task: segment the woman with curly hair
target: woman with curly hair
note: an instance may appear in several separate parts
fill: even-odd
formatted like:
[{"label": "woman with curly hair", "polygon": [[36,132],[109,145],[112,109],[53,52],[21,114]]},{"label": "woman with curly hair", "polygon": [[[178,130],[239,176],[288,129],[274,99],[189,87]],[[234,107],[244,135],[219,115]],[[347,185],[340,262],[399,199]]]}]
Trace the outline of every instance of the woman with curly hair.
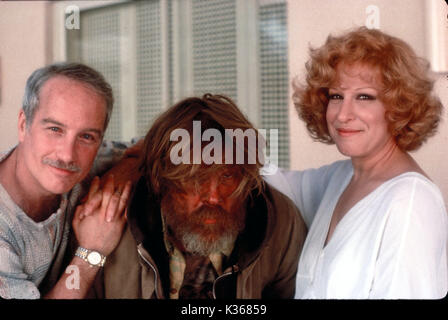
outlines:
[{"label": "woman with curly hair", "polygon": [[428,75],[428,63],[418,57],[405,42],[382,32],[361,27],[338,37],[330,36],[322,47],[310,50],[310,59],[306,65],[307,73],[305,85],[295,84],[293,99],[299,115],[313,138],[324,143],[335,144],[341,153],[350,158],[321,168],[302,171],[282,171],[272,176],[267,176],[266,180],[291,197],[301,211],[310,229],[299,263],[296,284],[296,298],[347,299],[443,298],[448,288],[447,263],[448,222],[446,209],[440,190],[408,153],[419,148],[426,139],[435,133],[441,116],[442,106],[438,98],[431,95],[433,84]]}]

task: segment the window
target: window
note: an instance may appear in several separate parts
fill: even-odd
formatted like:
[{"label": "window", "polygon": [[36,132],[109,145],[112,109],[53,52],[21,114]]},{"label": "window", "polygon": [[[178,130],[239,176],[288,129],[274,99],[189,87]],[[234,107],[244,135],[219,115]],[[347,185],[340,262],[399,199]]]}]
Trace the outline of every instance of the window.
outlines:
[{"label": "window", "polygon": [[126,140],[146,133],[154,119],[162,110],[183,98],[193,95],[201,95],[207,92],[223,94],[232,98],[256,127],[266,129],[278,129],[279,166],[289,167],[288,90],[289,86],[288,63],[287,9],[284,0],[151,0],[120,3],[96,8],[81,10],[80,30],[67,30],[67,60],[87,63],[102,72],[113,87],[116,101],[113,115],[106,134],[106,138]]}]

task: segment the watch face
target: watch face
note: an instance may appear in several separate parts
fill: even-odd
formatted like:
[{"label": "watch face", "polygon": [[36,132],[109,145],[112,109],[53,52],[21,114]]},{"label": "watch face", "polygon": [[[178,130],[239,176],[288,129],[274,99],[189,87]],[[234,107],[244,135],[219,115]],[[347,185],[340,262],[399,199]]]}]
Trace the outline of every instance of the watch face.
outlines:
[{"label": "watch face", "polygon": [[98,252],[94,251],[93,251],[89,253],[87,257],[88,262],[93,265],[96,265],[100,264],[101,260],[101,256]]}]

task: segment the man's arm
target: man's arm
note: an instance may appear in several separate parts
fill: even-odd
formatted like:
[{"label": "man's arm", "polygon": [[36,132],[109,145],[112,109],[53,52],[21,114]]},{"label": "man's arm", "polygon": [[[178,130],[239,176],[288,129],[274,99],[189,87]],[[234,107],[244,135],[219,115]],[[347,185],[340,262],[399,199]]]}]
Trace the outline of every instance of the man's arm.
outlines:
[{"label": "man's arm", "polygon": [[132,139],[131,142],[126,142],[104,141],[98,152],[96,159],[88,176],[82,183],[85,189],[87,189],[93,178],[97,176],[101,176],[101,186],[104,185],[109,175],[114,175],[116,187],[122,190],[128,180],[133,183],[137,182],[140,177],[139,167],[140,165],[140,158],[144,139]]},{"label": "man's arm", "polygon": [[[126,149],[126,145],[121,145],[111,142],[106,142],[96,161],[96,168],[92,169],[92,173],[99,173],[103,170],[103,176],[100,180],[96,178],[93,181],[87,196],[87,201],[83,206],[79,206],[73,220],[73,226],[75,230],[75,234],[80,246],[89,249],[94,249],[90,242],[96,239],[87,240],[87,244],[83,245],[80,240],[87,231],[93,231],[92,239],[103,233],[103,231],[99,231],[97,224],[93,229],[88,225],[81,225],[83,219],[91,224],[96,224],[90,220],[95,214],[97,219],[103,218],[103,221],[99,223],[103,227],[111,227],[111,229],[104,231],[114,234],[111,222],[104,221],[104,215],[99,215],[95,212],[98,199],[98,191],[100,187],[104,188],[100,212],[105,210],[104,207],[107,206],[108,199],[116,203],[118,194],[122,194],[119,201],[121,205],[115,213],[113,208],[106,209],[113,216],[120,215],[124,216],[123,212],[128,199],[132,183],[138,180],[140,176],[139,169],[141,149],[143,144],[143,138],[132,146]],[[56,285],[44,298],[60,298],[73,299],[85,297],[91,286],[99,270],[99,267],[92,267],[85,261],[75,255]],[[120,231],[116,231],[114,239],[117,242],[109,252],[105,252],[104,249],[96,250],[105,255],[111,253],[121,238],[122,228],[120,218],[117,225],[121,225]],[[73,286],[74,279],[79,273],[79,285]],[[107,186],[112,176],[115,187]],[[68,287],[67,283],[73,283]],[[75,229],[76,224],[79,230]],[[76,287],[76,290],[69,288]]]},{"label": "man's arm", "polygon": [[142,146],[144,141],[141,137],[140,139],[135,138],[128,142],[121,142],[105,140],[102,143],[99,149],[89,175],[88,180],[92,179],[96,176],[102,176],[114,167],[124,161],[128,161],[130,159],[137,159],[140,155]]},{"label": "man's arm", "polygon": [[[127,202],[129,198],[132,183],[128,182],[122,192],[118,191],[114,184],[113,177],[110,176],[101,191],[100,186],[100,182],[98,178],[94,179],[85,203],[78,206],[73,219],[73,229],[79,246],[91,250],[95,250],[103,255],[108,256],[115,248],[118,244],[126,221],[124,213]],[[91,265],[79,257],[75,256],[66,270],[55,286],[44,298],[73,299],[84,298],[92,285],[100,267]]]}]

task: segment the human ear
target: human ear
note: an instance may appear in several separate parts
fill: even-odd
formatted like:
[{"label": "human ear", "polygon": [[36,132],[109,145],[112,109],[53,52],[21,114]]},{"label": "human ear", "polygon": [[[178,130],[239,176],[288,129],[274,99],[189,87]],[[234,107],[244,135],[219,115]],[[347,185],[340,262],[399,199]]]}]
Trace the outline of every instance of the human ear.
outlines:
[{"label": "human ear", "polygon": [[19,113],[18,120],[18,136],[19,142],[23,142],[26,132],[27,129],[26,118],[24,111],[21,109]]}]

